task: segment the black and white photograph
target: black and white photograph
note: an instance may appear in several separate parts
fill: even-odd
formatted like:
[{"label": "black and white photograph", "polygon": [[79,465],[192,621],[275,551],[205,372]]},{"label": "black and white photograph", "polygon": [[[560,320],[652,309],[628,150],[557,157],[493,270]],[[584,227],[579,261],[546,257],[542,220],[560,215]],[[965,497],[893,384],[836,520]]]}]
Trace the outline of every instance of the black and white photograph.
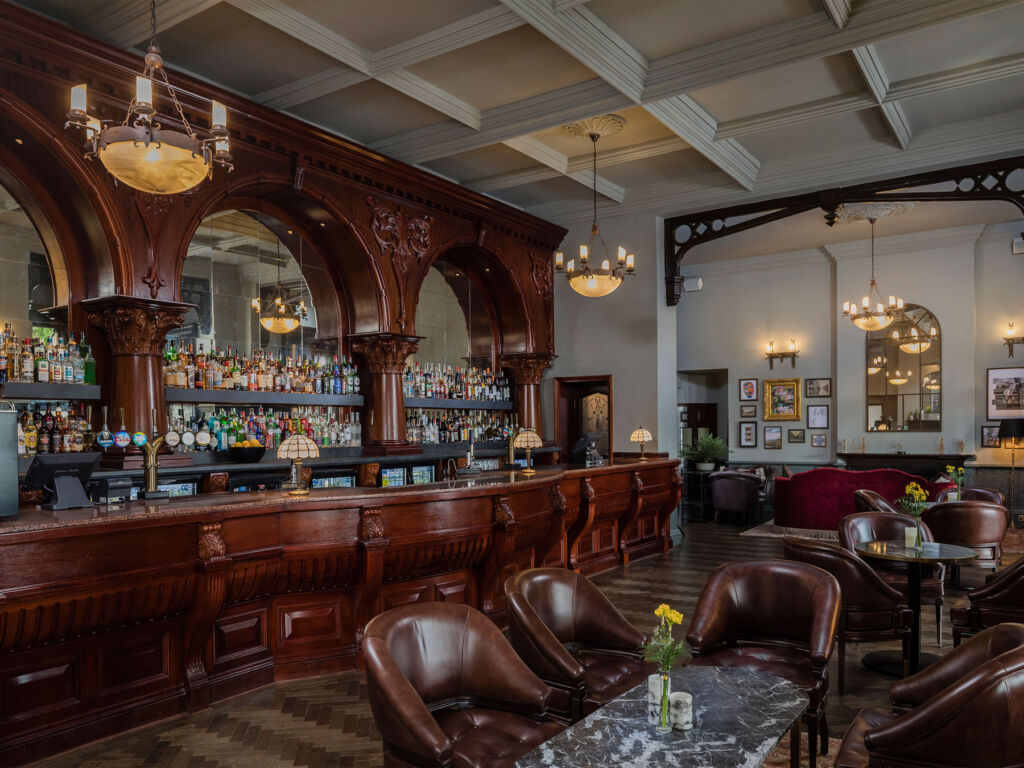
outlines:
[{"label": "black and white photograph", "polygon": [[987,419],[994,420],[1024,418],[1024,403],[1021,398],[1024,394],[1024,368],[989,368],[987,372]]},{"label": "black and white photograph", "polygon": [[809,398],[830,398],[832,395],[832,378],[809,378],[805,380],[805,396]]},{"label": "black and white photograph", "polygon": [[829,428],[829,405],[809,405],[807,408],[807,425],[809,429],[825,429]]},{"label": "black and white photograph", "polygon": [[739,422],[739,446],[745,448],[757,448],[757,443],[756,422]]},{"label": "black and white photograph", "polygon": [[828,437],[826,433],[811,434],[811,446],[815,448],[826,448],[828,443]]},{"label": "black and white photograph", "polygon": [[756,418],[757,414],[757,406],[755,405],[746,404],[740,406],[740,418]]},{"label": "black and white photograph", "polygon": [[782,449],[782,427],[778,426],[764,426],[764,449]]},{"label": "black and white photograph", "polygon": [[999,425],[981,425],[981,432],[980,447],[985,448],[999,448],[1001,442],[998,435],[999,429]]}]

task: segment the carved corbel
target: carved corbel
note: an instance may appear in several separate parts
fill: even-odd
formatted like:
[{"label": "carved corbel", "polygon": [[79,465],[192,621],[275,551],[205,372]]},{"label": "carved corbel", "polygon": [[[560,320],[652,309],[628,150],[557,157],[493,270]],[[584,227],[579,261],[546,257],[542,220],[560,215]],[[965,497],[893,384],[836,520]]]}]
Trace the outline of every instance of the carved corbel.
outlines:
[{"label": "carved corbel", "polygon": [[666,552],[673,547],[671,532],[669,528],[673,511],[677,509],[682,498],[683,482],[681,467],[677,465],[672,474],[671,490],[665,503],[659,509],[657,519],[657,529],[661,544],[661,551]]},{"label": "carved corbel", "polygon": [[639,516],[643,507],[643,494],[644,484],[639,472],[634,471],[630,473],[631,488],[629,501],[626,512],[618,521],[619,540],[618,544],[621,561],[623,565],[628,565],[630,557],[629,546],[627,542],[627,531],[629,527]]},{"label": "carved corbel", "polygon": [[580,568],[578,548],[583,537],[593,524],[596,512],[596,505],[593,501],[595,492],[588,477],[583,477],[581,483],[579,510],[576,519],[567,534],[567,543],[569,555],[569,567],[573,570],[579,572]]},{"label": "carved corbel", "polygon": [[534,567],[543,567],[552,551],[558,548],[559,565],[564,567],[566,555],[563,546],[566,532],[565,527],[566,499],[557,483],[550,488],[551,520],[547,533],[534,549]]},{"label": "carved corbel", "polygon": [[358,535],[360,558],[357,581],[353,603],[354,609],[354,622],[356,641],[360,643],[367,623],[380,611],[380,594],[383,581],[384,557],[389,541],[385,536],[385,531],[382,507],[378,506],[360,507],[359,514]]},{"label": "carved corbel", "polygon": [[207,707],[210,703],[209,670],[213,662],[213,652],[211,638],[214,622],[225,603],[227,573],[233,562],[227,555],[227,546],[222,534],[222,525],[218,522],[200,524],[197,539],[197,581],[195,595],[185,621],[185,682],[188,694],[188,707],[193,711]]},{"label": "carved corbel", "polygon": [[506,570],[510,565],[514,556],[516,531],[518,524],[509,496],[492,496],[493,522],[493,543],[487,560],[483,564],[479,581],[479,591],[482,611],[493,619],[500,621],[503,617],[504,607],[498,605],[504,598],[502,582]]}]

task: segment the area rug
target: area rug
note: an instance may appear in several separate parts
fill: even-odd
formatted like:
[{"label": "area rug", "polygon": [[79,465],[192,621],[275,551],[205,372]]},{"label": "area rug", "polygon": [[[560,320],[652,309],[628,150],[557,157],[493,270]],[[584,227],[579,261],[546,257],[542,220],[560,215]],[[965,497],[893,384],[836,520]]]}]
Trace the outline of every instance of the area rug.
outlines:
[{"label": "area rug", "polygon": [[[763,768],[789,768],[790,762],[790,733],[787,733],[763,763]],[[817,762],[818,766],[830,766],[833,762],[838,749],[841,743],[841,739],[829,738],[829,754],[825,756],[818,755]],[[807,748],[806,732],[801,740],[801,751],[800,766],[806,766],[809,762]]]},{"label": "area rug", "polygon": [[795,528],[775,525],[773,519],[767,522],[741,532],[741,536],[776,538],[791,537],[808,539],[838,541],[838,535],[837,531]]}]

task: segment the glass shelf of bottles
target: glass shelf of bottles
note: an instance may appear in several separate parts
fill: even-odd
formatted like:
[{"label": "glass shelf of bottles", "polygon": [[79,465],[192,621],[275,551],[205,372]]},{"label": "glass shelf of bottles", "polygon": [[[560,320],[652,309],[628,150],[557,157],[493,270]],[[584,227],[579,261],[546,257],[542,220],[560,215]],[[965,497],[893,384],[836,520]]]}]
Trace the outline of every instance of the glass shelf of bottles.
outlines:
[{"label": "glass shelf of bottles", "polygon": [[471,440],[477,443],[496,441],[500,444],[514,431],[517,425],[513,416],[504,414],[490,413],[464,408],[460,410],[425,408],[417,408],[406,410],[406,431],[407,439],[410,443],[426,445],[441,444],[467,444]]},{"label": "glass shelf of bottles", "polygon": [[259,349],[250,356],[233,353],[229,346],[225,354],[215,350],[207,354],[200,345],[197,353],[192,346],[169,344],[164,353],[163,368],[166,402],[171,403],[254,405],[343,406],[358,407],[364,403],[357,368],[344,357],[333,356],[333,362],[325,356],[299,357],[272,356]]},{"label": "glass shelf of bottles", "polygon": [[468,367],[435,363],[415,362],[406,366],[403,376],[403,393],[406,408],[422,408],[448,410],[487,410],[512,411],[510,382],[502,372],[495,374],[490,368]]},{"label": "glass shelf of bottles", "polygon": [[209,410],[190,405],[168,407],[168,429],[178,435],[175,452],[209,451],[224,451],[241,442],[257,443],[269,451],[275,451],[286,438],[293,434],[303,434],[315,441],[319,448],[356,448],[361,445],[362,429],[359,413],[349,408],[326,406],[298,406],[293,404],[286,408],[242,407],[225,407]]},{"label": "glass shelf of bottles", "polygon": [[66,340],[55,332],[46,339],[36,338],[17,339],[9,322],[0,333],[0,393],[7,400],[99,400],[101,389],[97,386],[95,361],[83,333],[79,342],[72,335]]}]

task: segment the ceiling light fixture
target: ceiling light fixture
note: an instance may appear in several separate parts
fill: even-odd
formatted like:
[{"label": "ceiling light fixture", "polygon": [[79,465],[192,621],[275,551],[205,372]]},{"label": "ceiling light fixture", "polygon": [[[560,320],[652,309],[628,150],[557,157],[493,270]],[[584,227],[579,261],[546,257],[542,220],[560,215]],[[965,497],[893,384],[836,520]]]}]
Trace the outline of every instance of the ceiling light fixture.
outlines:
[{"label": "ceiling light fixture", "polygon": [[[554,267],[556,271],[565,273],[571,288],[585,297],[602,297],[616,290],[627,275],[635,275],[635,256],[618,245],[616,266],[612,266],[608,248],[599,230],[597,214],[597,143],[600,137],[619,132],[627,121],[614,113],[598,117],[565,125],[565,132],[573,136],[590,138],[593,148],[592,174],[593,220],[589,243],[579,245],[579,265],[572,259],[565,263],[563,251],[557,251],[554,255]],[[591,257],[595,255],[595,242],[600,243],[604,257],[596,269],[591,267]]]},{"label": "ceiling light fixture", "polygon": [[251,306],[262,327],[271,333],[284,334],[295,330],[307,316],[304,300],[300,299],[297,303],[288,301],[281,280],[281,258],[279,241],[278,246],[277,271],[277,278],[273,294],[273,300],[270,310],[264,313],[260,297],[251,299]]},{"label": "ceiling light fixture", "polygon": [[864,295],[860,308],[855,301],[846,301],[843,305],[843,315],[848,318],[860,329],[866,331],[876,331],[888,327],[903,308],[903,299],[890,295],[887,306],[883,304],[882,297],[876,281],[874,263],[875,253],[874,227],[876,220],[875,216],[868,219],[871,225],[871,276],[868,295]]},{"label": "ceiling light fixture", "polygon": [[887,358],[882,356],[876,356],[871,362],[867,369],[867,373],[870,375],[874,375],[883,370],[887,363]]},{"label": "ceiling light fixture", "polygon": [[[211,128],[206,137],[200,138],[189,123],[168,78],[156,37],[155,0],[149,0],[151,35],[143,73],[136,77],[136,92],[121,123],[104,126],[100,119],[88,116],[88,92],[85,83],[71,88],[70,106],[65,127],[73,126],[84,130],[86,135],[86,157],[96,157],[115,178],[130,187],[152,194],[175,194],[188,191],[210,176],[215,164],[232,169],[225,105],[212,101]],[[181,130],[167,128],[159,122],[154,100],[154,80],[165,87],[174,109],[171,119],[181,124]]]},{"label": "ceiling light fixture", "polygon": [[912,375],[909,369],[902,373],[898,368],[895,372],[887,375],[887,382],[895,386],[899,386],[907,383]]}]

